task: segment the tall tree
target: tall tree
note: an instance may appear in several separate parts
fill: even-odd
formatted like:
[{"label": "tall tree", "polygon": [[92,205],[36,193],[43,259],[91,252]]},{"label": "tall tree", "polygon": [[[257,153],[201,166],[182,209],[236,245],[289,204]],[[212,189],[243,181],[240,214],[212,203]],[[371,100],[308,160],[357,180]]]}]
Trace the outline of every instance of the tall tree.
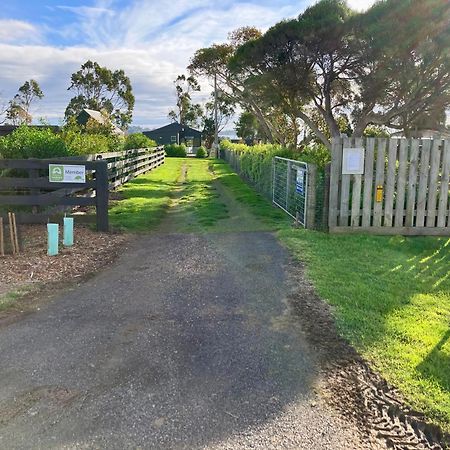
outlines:
[{"label": "tall tree", "polygon": [[66,109],[65,114],[66,119],[76,116],[85,108],[101,111],[109,117],[111,121],[121,128],[125,128],[131,123],[133,110],[135,101],[130,80],[123,70],[118,70],[112,71],[109,69],[101,66],[96,62],[89,60],[82,65],[80,70],[72,74],[71,79],[71,84],[68,89],[77,93],[70,101]]},{"label": "tall tree", "polygon": [[[211,99],[204,105],[204,114],[202,118],[202,135],[205,141],[206,148],[210,148],[214,140],[215,134],[215,111],[214,92],[211,93]],[[218,94],[217,105],[217,129],[219,134],[224,129],[234,115],[235,111],[233,102],[228,96],[224,95],[219,90]]]},{"label": "tall tree", "polygon": [[367,13],[360,16],[354,22],[354,29],[361,38],[365,63],[364,70],[358,78],[360,90],[355,97],[355,133],[360,136],[367,125],[382,125],[401,130],[408,136],[411,129],[422,128],[432,125],[436,127],[442,126],[442,114],[450,104],[450,54],[449,50],[450,34],[450,3],[446,0],[386,0],[374,5]]},{"label": "tall tree", "polygon": [[235,124],[235,129],[237,136],[247,141],[253,141],[257,138],[258,132],[258,121],[254,114],[247,111],[243,111],[239,116],[238,120]]},{"label": "tall tree", "polygon": [[283,141],[283,136],[277,130],[264,107],[257,99],[254,92],[250,91],[245,83],[245,78],[235,71],[231,70],[229,64],[238,48],[246,43],[252,42],[261,37],[261,32],[253,27],[244,27],[234,31],[229,34],[229,43],[216,44],[206,48],[199,49],[194,55],[188,68],[191,73],[197,76],[202,76],[212,80],[216,78],[219,87],[224,96],[228,96],[230,100],[239,105],[244,109],[253,113],[258,119],[264,129],[264,133],[272,141]]},{"label": "tall tree", "polygon": [[32,119],[30,112],[31,103],[38,99],[42,99],[44,95],[37,81],[33,79],[28,80],[21,86],[19,87],[18,92],[10,102],[6,112],[6,119],[16,125],[25,123],[27,124],[31,123]]},{"label": "tall tree", "polygon": [[260,38],[241,45],[230,60],[228,66],[262,105],[276,105],[307,124],[324,144],[330,147],[330,140],[317,120],[317,114],[324,120],[331,137],[340,137],[339,118],[343,112],[351,112],[356,136],[361,136],[368,125],[381,125],[406,130],[416,121],[444,110],[450,103],[450,57],[448,49],[449,36],[450,3],[446,0],[387,0],[378,3],[367,12],[358,15],[351,11],[344,0],[321,0],[294,20],[280,23],[273,27]]},{"label": "tall tree", "polygon": [[200,86],[197,81],[193,76],[186,76],[183,74],[178,76],[174,82],[176,94],[176,109],[171,110],[168,115],[169,118],[175,122],[189,126],[197,126],[202,116],[202,109],[200,104],[196,104],[192,102],[192,93],[200,91]]}]

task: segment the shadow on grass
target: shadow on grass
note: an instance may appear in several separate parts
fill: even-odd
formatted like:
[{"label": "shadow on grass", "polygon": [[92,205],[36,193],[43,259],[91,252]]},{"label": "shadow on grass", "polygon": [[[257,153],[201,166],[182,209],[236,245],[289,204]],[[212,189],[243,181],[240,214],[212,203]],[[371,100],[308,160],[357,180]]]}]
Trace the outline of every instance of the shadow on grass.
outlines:
[{"label": "shadow on grass", "polygon": [[308,263],[308,272],[320,296],[325,299],[333,306],[338,326],[343,335],[382,372],[385,377],[405,394],[412,405],[438,420],[446,430],[450,430],[450,347],[448,343],[448,333],[450,314],[450,282],[448,270],[450,264],[449,239],[430,237],[394,237],[361,235],[347,236],[331,235],[317,232],[284,230],[279,235],[299,258]]},{"label": "shadow on grass", "polygon": [[450,343],[450,328],[443,335],[441,339],[423,361],[417,366],[417,370],[426,378],[434,381],[447,391],[450,392],[450,376],[449,372],[450,366],[450,352],[444,350],[444,347],[449,347]]}]

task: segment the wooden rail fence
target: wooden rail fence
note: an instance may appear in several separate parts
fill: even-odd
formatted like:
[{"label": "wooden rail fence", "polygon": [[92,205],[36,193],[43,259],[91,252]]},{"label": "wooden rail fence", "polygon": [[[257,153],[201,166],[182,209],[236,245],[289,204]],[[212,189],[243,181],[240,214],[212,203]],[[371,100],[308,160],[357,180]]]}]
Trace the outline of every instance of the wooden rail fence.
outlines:
[{"label": "wooden rail fence", "polygon": [[159,147],[150,149],[147,148],[130,150],[120,152],[102,153],[89,155],[87,159],[91,161],[96,161],[101,160],[107,162],[108,168],[109,190],[115,189],[135,177],[151,170],[163,164],[165,160],[165,154],[164,147]]},{"label": "wooden rail fence", "polygon": [[[400,139],[370,138],[364,139],[342,138],[334,140],[330,173],[329,222],[330,232],[340,233],[357,232],[367,232],[377,234],[429,235],[450,235],[449,202],[450,158],[450,141],[422,139]],[[349,165],[358,165],[357,157],[348,163],[343,159],[348,157],[348,149],[362,148],[362,172],[349,174],[345,167]]]},{"label": "wooden rail fence", "polygon": [[[6,211],[9,206],[14,208],[19,223],[45,223],[52,217],[68,207],[78,207],[94,206],[96,210],[96,222],[98,231],[107,231],[109,227],[108,218],[108,208],[109,190],[114,189],[141,174],[149,171],[164,163],[165,155],[163,148],[142,149],[111,153],[89,155],[88,157],[64,158],[41,160],[37,159],[5,160],[0,159],[0,216],[6,220]],[[84,183],[53,182],[49,180],[49,164],[66,165],[77,165],[84,166],[86,173],[86,179]]]}]

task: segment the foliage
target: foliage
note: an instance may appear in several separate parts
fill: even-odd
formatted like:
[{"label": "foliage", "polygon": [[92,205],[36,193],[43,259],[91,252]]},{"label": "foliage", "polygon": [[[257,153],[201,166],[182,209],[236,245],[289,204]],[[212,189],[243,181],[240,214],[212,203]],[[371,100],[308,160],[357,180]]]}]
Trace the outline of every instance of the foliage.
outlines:
[{"label": "foliage", "polygon": [[71,155],[86,155],[96,153],[104,153],[116,151],[121,151],[123,148],[123,138],[111,133],[110,128],[102,125],[95,121],[90,121],[84,126],[77,123],[74,117],[71,117],[61,131],[61,137]]},{"label": "foliage", "polygon": [[206,158],[208,155],[206,148],[203,146],[202,146],[198,148],[196,152],[196,158]]},{"label": "foliage", "polygon": [[0,153],[1,157],[9,159],[41,158],[64,157],[70,154],[62,138],[54,133],[49,129],[38,129],[24,125],[22,125],[9,135],[0,138]]},{"label": "foliage", "polygon": [[277,129],[272,120],[279,120],[279,111],[274,110],[270,105],[262,104],[258,101],[259,97],[245,85],[245,79],[234,73],[230,68],[230,62],[239,46],[243,45],[247,42],[252,42],[262,35],[257,29],[250,27],[243,27],[229,34],[229,43],[219,44],[215,44],[210,47],[197,50],[192,58],[188,68],[191,73],[198,76],[204,76],[217,81],[218,88],[222,94],[228,98],[231,103],[240,105],[245,110],[251,112],[255,115],[260,123],[264,135],[272,142],[284,142],[284,137]]},{"label": "foliage", "polygon": [[185,157],[187,156],[186,147],[184,144],[179,145],[175,144],[171,144],[169,145],[165,145],[164,147],[166,154],[167,157]]},{"label": "foliage", "polygon": [[419,237],[415,238],[359,235],[343,236],[296,230],[283,230],[279,236],[302,262],[307,263],[308,273],[319,295],[331,305],[341,334],[392,384],[400,389],[403,395],[415,409],[425,412],[428,417],[443,426],[446,431],[450,431],[450,374],[449,370],[450,350],[448,319],[450,315],[450,280],[447,275],[449,262],[449,238]]},{"label": "foliage", "polygon": [[[215,133],[215,105],[214,92],[212,92],[209,101],[205,104],[203,117],[202,118],[202,123],[203,129],[201,134],[207,148],[211,148],[214,141]],[[219,90],[217,101],[217,130],[219,134],[228,123],[235,111],[233,101]]]},{"label": "foliage", "polygon": [[259,128],[260,128],[256,116],[252,113],[247,111],[243,111],[240,115],[237,122],[235,124],[235,128],[237,136],[247,141],[253,142],[254,140],[258,138]]},{"label": "foliage", "polygon": [[69,130],[63,132],[61,135],[71,155],[86,155],[96,153],[105,153],[112,151],[108,137],[100,134],[90,134],[74,131],[76,130]]},{"label": "foliage", "polygon": [[272,162],[274,157],[277,156],[315,164],[317,165],[319,170],[323,170],[325,166],[330,160],[331,156],[329,151],[324,145],[313,143],[299,150],[291,150],[277,144],[262,144],[250,146],[245,144],[234,144],[229,141],[225,140],[220,143],[221,151],[228,151],[235,152],[240,162],[240,169],[242,176],[257,188],[257,190],[263,193],[267,196],[271,196],[272,182]]},{"label": "foliage", "polygon": [[[368,125],[385,126],[403,131],[408,136],[414,128],[445,129],[445,109],[450,106],[450,55],[448,51],[450,10],[450,3],[446,0],[387,0],[377,3],[365,13],[357,14],[342,0],[321,0],[304,11],[297,19],[280,22],[268,30],[264,35],[198,50],[191,61],[190,71],[198,75],[217,76],[223,89],[245,110],[253,113],[271,142],[296,145],[299,123],[305,124],[323,144],[331,148],[330,137],[338,137],[343,129],[339,119],[343,113],[349,112],[355,135],[362,136]],[[290,129],[294,130],[287,140],[282,137]]]},{"label": "foliage", "polygon": [[141,133],[136,133],[130,134],[125,138],[124,146],[124,150],[144,148],[151,148],[157,146],[156,142],[152,140],[143,134]]},{"label": "foliage", "polygon": [[19,88],[18,92],[10,102],[6,112],[6,120],[11,121],[13,125],[30,124],[32,120],[32,117],[29,112],[32,102],[37,99],[42,99],[44,95],[37,81],[33,79],[27,81]]},{"label": "foliage", "polygon": [[390,135],[386,128],[378,126],[373,125],[369,125],[364,131],[364,136],[367,137],[383,137],[388,138]]},{"label": "foliage", "polygon": [[75,117],[85,108],[101,111],[108,115],[115,124],[120,127],[127,127],[131,122],[135,99],[133,94],[130,80],[125,74],[123,70],[110,71],[112,70],[101,66],[96,62],[89,60],[82,65],[80,70],[71,75],[71,86],[67,89],[76,91],[76,96],[71,99],[66,109],[65,116],[67,120],[70,117]]},{"label": "foliage", "polygon": [[192,76],[179,75],[174,82],[176,92],[177,104],[177,108],[169,112],[168,117],[174,121],[187,126],[195,127],[202,115],[202,109],[200,105],[192,103],[191,93],[200,91],[200,86],[195,78]]}]

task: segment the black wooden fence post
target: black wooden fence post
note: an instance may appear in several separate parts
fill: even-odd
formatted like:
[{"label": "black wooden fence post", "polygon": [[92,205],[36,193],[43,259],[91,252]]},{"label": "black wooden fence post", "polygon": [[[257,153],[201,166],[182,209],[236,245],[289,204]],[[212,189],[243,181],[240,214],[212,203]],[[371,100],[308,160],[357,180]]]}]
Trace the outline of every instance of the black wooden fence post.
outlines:
[{"label": "black wooden fence post", "polygon": [[105,161],[96,161],[96,211],[97,227],[97,231],[108,232],[109,230],[108,203],[109,199],[109,186],[107,162]]}]

